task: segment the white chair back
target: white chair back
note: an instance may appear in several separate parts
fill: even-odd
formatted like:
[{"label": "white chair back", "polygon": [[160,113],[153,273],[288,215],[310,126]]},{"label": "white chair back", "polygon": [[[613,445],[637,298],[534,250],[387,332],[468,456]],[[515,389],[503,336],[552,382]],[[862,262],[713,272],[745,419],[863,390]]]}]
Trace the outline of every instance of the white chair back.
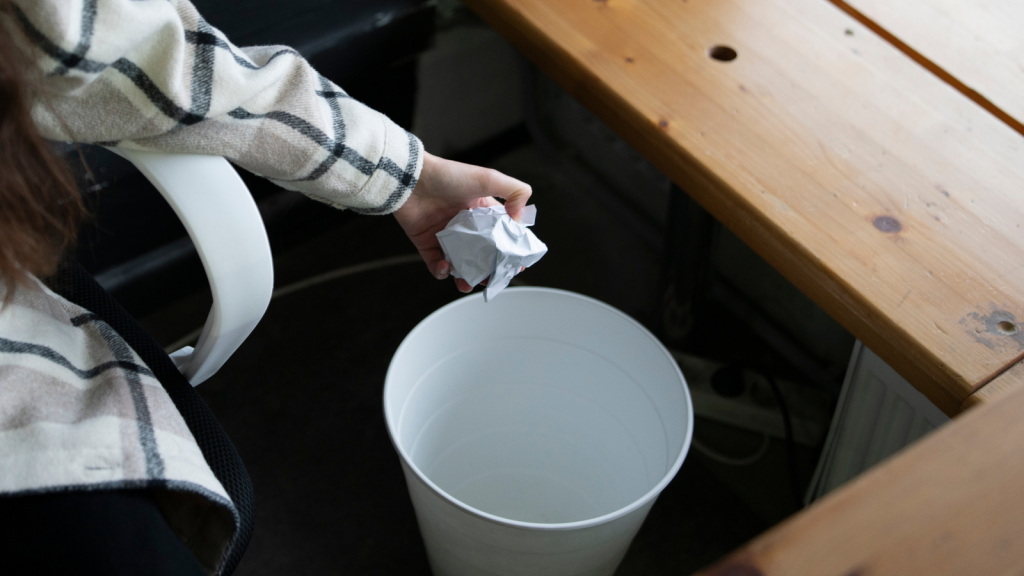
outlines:
[{"label": "white chair back", "polygon": [[238,174],[224,158],[217,156],[170,154],[111,148],[114,152],[132,162],[163,195],[183,223],[201,258],[211,287],[213,304],[196,347],[186,347],[171,354],[177,366],[194,387],[216,373],[248,336],[265,313],[273,291],[273,265],[267,234],[254,200]]}]

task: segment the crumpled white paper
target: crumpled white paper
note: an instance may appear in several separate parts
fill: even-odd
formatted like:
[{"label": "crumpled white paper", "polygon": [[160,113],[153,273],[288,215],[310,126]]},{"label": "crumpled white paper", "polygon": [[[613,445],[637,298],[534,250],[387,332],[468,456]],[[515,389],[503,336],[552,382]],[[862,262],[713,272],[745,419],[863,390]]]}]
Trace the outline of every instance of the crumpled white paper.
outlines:
[{"label": "crumpled white paper", "polygon": [[471,287],[489,278],[484,294],[485,303],[507,286],[521,267],[528,267],[536,263],[547,251],[547,246],[526,228],[535,224],[537,208],[533,205],[525,207],[522,214],[522,223],[514,221],[506,212],[504,206],[500,206],[463,210],[450,221],[444,230],[436,234],[446,259],[451,265],[452,275],[466,281]]}]

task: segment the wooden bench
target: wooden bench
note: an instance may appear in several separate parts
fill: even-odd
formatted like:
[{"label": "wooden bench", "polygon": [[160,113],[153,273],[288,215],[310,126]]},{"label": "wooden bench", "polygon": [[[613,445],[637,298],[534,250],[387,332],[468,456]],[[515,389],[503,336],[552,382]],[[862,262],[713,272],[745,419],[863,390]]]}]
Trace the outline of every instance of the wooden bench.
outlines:
[{"label": "wooden bench", "polygon": [[[1024,35],[1020,31],[1024,21],[1024,3],[1007,0],[908,0],[897,2],[882,0],[830,0],[835,4],[937,76],[1019,133],[1024,134],[1024,50]],[[1001,397],[1017,387],[1024,387],[1024,364],[1018,362],[967,398],[962,407],[965,408]]]},{"label": "wooden bench", "polygon": [[463,0],[481,16],[950,416],[981,405],[761,536],[701,574],[708,576],[919,574],[938,576],[1006,574],[1024,570],[1024,283],[1024,2],[1005,0]]},{"label": "wooden bench", "polygon": [[1006,372],[1024,356],[1024,136],[828,0],[466,0],[467,4],[723,223],[948,414],[957,414],[974,393]]}]

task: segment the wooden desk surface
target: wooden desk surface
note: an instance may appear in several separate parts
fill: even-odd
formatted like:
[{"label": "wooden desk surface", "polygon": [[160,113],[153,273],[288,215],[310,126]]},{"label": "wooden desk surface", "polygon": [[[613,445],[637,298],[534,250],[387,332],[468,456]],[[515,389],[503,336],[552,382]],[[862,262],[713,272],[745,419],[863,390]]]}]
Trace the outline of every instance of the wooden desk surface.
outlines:
[{"label": "wooden desk surface", "polygon": [[926,67],[1024,135],[1024,31],[1024,2],[1011,0],[829,0],[887,38]]},{"label": "wooden desk surface", "polygon": [[[1024,357],[1024,137],[827,0],[464,0],[474,10],[789,279],[947,413],[955,414],[973,393]],[[738,56],[729,62],[708,57],[713,46],[729,46]]]}]

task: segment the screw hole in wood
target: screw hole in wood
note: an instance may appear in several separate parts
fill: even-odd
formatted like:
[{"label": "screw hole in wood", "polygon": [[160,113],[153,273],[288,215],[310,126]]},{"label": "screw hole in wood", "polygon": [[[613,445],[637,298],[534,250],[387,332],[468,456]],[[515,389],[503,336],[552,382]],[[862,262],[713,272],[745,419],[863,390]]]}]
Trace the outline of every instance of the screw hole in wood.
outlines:
[{"label": "screw hole in wood", "polygon": [[708,56],[713,59],[724,62],[732,61],[737,57],[737,53],[733,48],[722,45],[715,45],[708,49]]}]

